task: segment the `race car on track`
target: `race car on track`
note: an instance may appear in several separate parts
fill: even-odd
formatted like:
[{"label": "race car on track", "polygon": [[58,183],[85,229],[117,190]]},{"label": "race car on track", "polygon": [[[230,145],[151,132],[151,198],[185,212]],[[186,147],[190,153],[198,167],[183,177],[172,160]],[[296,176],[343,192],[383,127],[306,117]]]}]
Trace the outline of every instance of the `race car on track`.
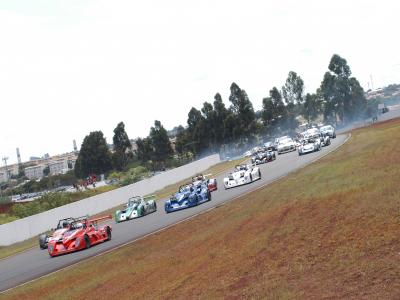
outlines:
[{"label": "race car on track", "polygon": [[336,138],[336,134],[335,129],[333,126],[329,125],[327,125],[320,127],[321,134],[322,133],[329,136],[331,138]]},{"label": "race car on track", "polygon": [[299,156],[309,153],[314,152],[321,150],[321,142],[319,138],[314,139],[312,138],[303,141],[302,145],[298,148],[298,152]]},{"label": "race car on track", "polygon": [[192,181],[194,185],[198,185],[199,184],[204,183],[207,185],[210,192],[214,191],[218,189],[217,183],[217,179],[215,178],[208,178],[207,180],[207,176],[212,175],[210,174],[208,175],[198,174],[196,176],[192,177]]},{"label": "race car on track", "polygon": [[196,185],[190,183],[180,186],[178,192],[171,196],[171,198],[165,202],[165,209],[166,213],[168,213],[179,210],[199,205],[200,204],[211,200],[211,193],[208,188],[204,182]]},{"label": "race car on track", "polygon": [[330,145],[331,143],[331,142],[330,138],[328,134],[321,133],[320,136],[321,146],[325,147],[326,146]]},{"label": "race car on track", "polygon": [[155,196],[148,196],[146,197],[136,196],[129,199],[127,203],[124,205],[124,209],[115,211],[115,221],[118,223],[123,221],[140,217],[151,213],[156,211],[157,207],[155,199]]},{"label": "race car on track", "polygon": [[107,216],[91,219],[87,217],[77,219],[70,223],[68,230],[63,233],[56,239],[49,240],[48,245],[48,254],[52,257],[88,248],[92,246],[106,241],[111,240],[111,225],[105,225],[99,226],[98,221],[112,218],[112,215]]},{"label": "race car on track", "polygon": [[251,161],[253,165],[256,165],[272,161],[276,159],[276,156],[274,151],[272,151],[265,149],[263,149],[259,151],[252,156]]},{"label": "race car on track", "polygon": [[264,143],[264,146],[267,150],[272,151],[277,151],[277,149],[275,143],[274,143],[270,141],[271,142],[268,142]]},{"label": "race car on track", "polygon": [[65,231],[67,231],[70,225],[74,220],[80,219],[85,217],[76,218],[72,218],[70,217],[63,219],[59,220],[58,224],[55,228],[51,230],[53,234],[41,234],[39,237],[39,245],[40,249],[47,249],[49,241],[55,239],[57,240]]},{"label": "race car on track", "polygon": [[231,188],[246,184],[251,183],[257,180],[261,179],[261,172],[259,167],[257,166],[246,165],[242,164],[243,165],[237,165],[234,170],[234,171],[229,174],[228,177],[224,177],[224,183],[225,189]]},{"label": "race car on track", "polygon": [[288,137],[284,137],[286,138],[280,138],[277,145],[277,150],[278,154],[294,151],[296,150],[296,145],[292,138]]}]

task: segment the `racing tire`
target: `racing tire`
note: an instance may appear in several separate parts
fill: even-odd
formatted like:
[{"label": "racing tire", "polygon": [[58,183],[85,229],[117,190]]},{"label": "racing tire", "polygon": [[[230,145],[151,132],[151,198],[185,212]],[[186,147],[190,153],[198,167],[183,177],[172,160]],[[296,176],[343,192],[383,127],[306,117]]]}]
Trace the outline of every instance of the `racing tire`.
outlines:
[{"label": "racing tire", "polygon": [[208,191],[208,201],[211,201],[212,198],[211,193],[212,192]]},{"label": "racing tire", "polygon": [[84,237],[85,244],[85,248],[87,249],[91,247],[91,245],[89,237],[86,235]]},{"label": "racing tire", "polygon": [[47,235],[45,234],[43,234],[39,236],[39,246],[41,250],[43,250],[47,248],[47,246],[45,242],[47,237]]},{"label": "racing tire", "polygon": [[333,138],[336,138],[336,132],[333,136]]},{"label": "racing tire", "polygon": [[157,205],[155,201],[154,204],[154,211],[157,211]]},{"label": "racing tire", "polygon": [[250,182],[253,182],[252,174],[250,174]]},{"label": "racing tire", "polygon": [[107,227],[106,231],[107,235],[107,237],[106,241],[110,241],[112,237],[112,235],[110,227]]},{"label": "racing tire", "polygon": [[261,171],[259,170],[258,169],[259,179],[261,179]]}]

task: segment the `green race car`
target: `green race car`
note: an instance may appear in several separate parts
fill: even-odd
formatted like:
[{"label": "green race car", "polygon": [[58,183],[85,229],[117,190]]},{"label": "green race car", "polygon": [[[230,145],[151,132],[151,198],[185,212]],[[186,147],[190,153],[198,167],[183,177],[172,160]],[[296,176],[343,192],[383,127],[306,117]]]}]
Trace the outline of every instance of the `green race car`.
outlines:
[{"label": "green race car", "polygon": [[115,219],[117,223],[127,220],[137,218],[156,211],[157,207],[154,194],[151,196],[142,197],[140,196],[135,196],[129,199],[127,203],[122,210],[117,210],[115,213]]}]

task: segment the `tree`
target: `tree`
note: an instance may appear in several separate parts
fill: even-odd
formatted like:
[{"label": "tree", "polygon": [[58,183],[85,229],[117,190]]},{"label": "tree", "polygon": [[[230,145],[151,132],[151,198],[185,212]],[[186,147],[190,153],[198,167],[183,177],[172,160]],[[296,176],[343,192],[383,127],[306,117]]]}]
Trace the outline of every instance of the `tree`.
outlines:
[{"label": "tree", "polygon": [[303,101],[304,83],[300,76],[298,76],[296,72],[290,71],[287,79],[284,86],[282,88],[282,95],[287,105],[292,104],[296,105],[298,104],[302,104]]},{"label": "tree", "polygon": [[230,89],[231,93],[229,99],[231,103],[230,109],[234,115],[236,123],[233,129],[233,136],[237,138],[241,138],[245,137],[247,138],[255,133],[256,126],[255,113],[251,102],[248,97],[247,93],[239,87],[236,83],[232,83]]},{"label": "tree", "polygon": [[139,160],[143,162],[146,162],[153,159],[154,153],[153,146],[150,138],[148,137],[146,138],[138,138],[136,141],[137,148],[136,153]]},{"label": "tree", "polygon": [[114,168],[120,171],[126,167],[129,161],[132,157],[132,146],[130,142],[129,138],[125,130],[125,126],[123,122],[120,122],[114,130],[113,142],[114,148],[114,152],[112,156]]},{"label": "tree", "polygon": [[205,120],[203,116],[200,111],[193,107],[192,107],[188,114],[188,118],[187,122],[188,126],[188,137],[191,141],[191,146],[193,153],[198,153],[207,146],[206,145],[205,141],[207,133],[205,129]]},{"label": "tree", "polygon": [[184,128],[182,125],[178,126],[177,131],[175,144],[175,148],[178,154],[181,156],[182,156],[189,151],[188,147],[189,140],[187,132]]},{"label": "tree", "polygon": [[285,115],[285,107],[283,102],[282,97],[279,91],[275,86],[269,92],[269,97],[263,99],[263,109],[261,115],[266,131],[266,133],[270,133],[280,124],[282,119]]},{"label": "tree", "polygon": [[225,143],[226,139],[230,137],[227,131],[226,120],[228,115],[228,111],[226,108],[224,103],[223,103],[221,95],[218,92],[214,97],[214,101],[213,105],[215,114],[215,118],[213,126],[214,126],[215,140],[221,144]]},{"label": "tree", "polygon": [[307,121],[309,123],[317,118],[319,111],[320,103],[319,103],[317,94],[311,94],[307,93],[305,97],[305,100],[303,106],[302,115]]},{"label": "tree", "polygon": [[339,104],[338,101],[335,90],[335,78],[330,72],[326,72],[322,81],[319,89],[317,93],[320,95],[323,100],[323,113],[325,121],[337,123],[337,108]]},{"label": "tree", "polygon": [[217,142],[215,136],[215,128],[216,114],[211,103],[207,102],[204,102],[201,111],[202,112],[204,125],[203,124],[202,130],[204,130],[201,135],[203,138],[203,144],[205,148],[209,148],[213,149],[215,146]]},{"label": "tree", "polygon": [[337,119],[345,123],[349,122],[355,118],[360,117],[365,115],[367,105],[363,90],[358,81],[353,77],[351,77],[351,71],[345,59],[336,54],[334,54],[331,59],[328,68],[330,72],[326,72],[320,87],[321,95],[323,96],[324,108],[324,116],[326,120],[334,117],[334,122],[337,122]]},{"label": "tree", "polygon": [[101,174],[109,171],[112,167],[111,159],[111,155],[107,145],[106,140],[103,135],[102,131],[94,131],[85,137],[83,142],[75,165],[75,173],[78,178],[82,178],[86,177],[91,174]]},{"label": "tree", "polygon": [[161,161],[165,161],[166,159],[171,157],[173,153],[173,150],[171,146],[167,132],[163,126],[162,125],[160,121],[156,120],[155,119],[154,126],[155,127],[151,127],[150,133],[149,137],[153,146],[154,150],[154,160],[161,162]]}]

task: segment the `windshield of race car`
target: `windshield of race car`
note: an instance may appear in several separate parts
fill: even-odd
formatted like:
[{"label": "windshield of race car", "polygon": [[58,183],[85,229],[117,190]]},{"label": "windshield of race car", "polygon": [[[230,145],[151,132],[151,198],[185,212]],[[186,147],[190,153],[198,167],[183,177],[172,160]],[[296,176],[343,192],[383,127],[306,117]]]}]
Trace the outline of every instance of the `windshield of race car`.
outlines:
[{"label": "windshield of race car", "polygon": [[127,204],[127,208],[128,207],[136,208],[140,203],[140,200],[138,199],[130,199]]}]

